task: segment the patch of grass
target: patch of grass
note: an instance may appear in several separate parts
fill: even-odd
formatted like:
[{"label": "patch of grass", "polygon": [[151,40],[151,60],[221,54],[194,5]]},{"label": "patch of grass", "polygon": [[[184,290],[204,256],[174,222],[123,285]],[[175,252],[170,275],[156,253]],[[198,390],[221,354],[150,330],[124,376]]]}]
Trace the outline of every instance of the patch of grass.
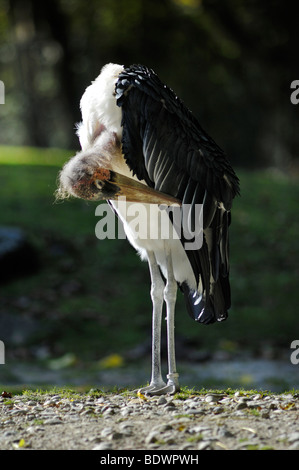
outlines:
[{"label": "patch of grass", "polygon": [[[36,388],[33,386],[23,387],[25,386],[18,386],[16,387],[9,387],[9,390],[12,395],[11,399],[6,400],[5,404],[10,405],[14,403],[14,396],[22,396],[25,400],[38,402],[44,398],[49,398],[53,396],[59,396],[59,397],[72,400],[84,400],[85,398],[92,397],[96,398],[113,396],[117,394],[134,398],[138,398],[138,394],[133,390],[126,388],[111,387],[106,389],[104,388],[98,389],[85,386],[69,387],[53,386],[55,387],[44,386]],[[240,392],[240,389],[223,389],[219,390],[211,389],[209,391],[205,389],[190,389],[187,387],[183,387],[183,396],[178,393],[173,396],[173,399],[186,399],[195,395],[202,396],[208,393],[218,393],[225,396],[233,395],[236,392]],[[274,393],[265,390],[262,396],[277,396],[292,392]],[[260,392],[254,390],[243,390],[242,396],[250,396]],[[176,415],[176,418],[185,417],[194,418],[193,414],[184,413]],[[260,416],[254,412],[257,410],[247,410],[251,415]],[[0,393],[2,389],[0,384]],[[296,395],[299,391],[295,391]]]},{"label": "patch of grass", "polygon": [[42,166],[51,166],[56,168],[62,166],[66,160],[68,160],[73,153],[73,155],[76,153],[71,151],[62,149],[52,148],[46,148],[42,149],[33,147],[28,147],[0,146],[0,165],[14,165],[19,166],[19,165]]},{"label": "patch of grass", "polygon": [[197,434],[199,435],[188,437],[186,440],[186,442],[193,443],[201,442],[203,439],[203,438],[202,434]]},{"label": "patch of grass", "polygon": [[248,413],[253,416],[258,417],[260,416],[260,412],[258,410],[254,409],[249,409],[251,410],[247,410]]}]

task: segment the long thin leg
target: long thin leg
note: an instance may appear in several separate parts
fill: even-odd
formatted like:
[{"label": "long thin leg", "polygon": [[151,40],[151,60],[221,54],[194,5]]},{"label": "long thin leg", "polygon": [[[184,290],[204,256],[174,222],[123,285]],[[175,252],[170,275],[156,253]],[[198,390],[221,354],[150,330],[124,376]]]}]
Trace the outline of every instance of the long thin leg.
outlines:
[{"label": "long thin leg", "polygon": [[168,384],[167,382],[168,393],[174,393],[179,390],[179,383],[178,379],[179,375],[176,370],[175,349],[175,336],[174,332],[175,328],[175,309],[177,293],[177,285],[176,281],[174,277],[172,259],[170,250],[165,250],[166,255],[167,277],[167,283],[164,292],[164,298],[166,303],[167,313],[167,337],[168,359],[168,376],[167,374]]},{"label": "long thin leg", "polygon": [[166,303],[167,315],[167,339],[168,361],[168,373],[167,377],[168,381],[166,385],[158,389],[156,388],[148,390],[148,394],[153,395],[159,395],[168,393],[173,394],[180,389],[178,379],[179,375],[176,370],[175,351],[175,340],[174,329],[175,309],[177,290],[177,284],[174,277],[171,253],[166,244],[165,245],[166,264],[167,276],[167,282],[163,294]]},{"label": "long thin leg", "polygon": [[163,303],[163,295],[165,286],[153,252],[147,252],[151,279],[151,295],[153,307],[152,320],[152,372],[150,385],[139,390],[143,392],[152,392],[153,394],[157,391],[166,386],[166,385],[162,378],[161,371],[161,327]]}]

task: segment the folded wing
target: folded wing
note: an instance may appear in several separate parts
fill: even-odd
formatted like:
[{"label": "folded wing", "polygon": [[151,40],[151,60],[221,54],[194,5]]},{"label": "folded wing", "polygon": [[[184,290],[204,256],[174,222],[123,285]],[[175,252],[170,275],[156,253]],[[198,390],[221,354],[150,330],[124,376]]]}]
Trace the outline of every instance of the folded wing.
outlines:
[{"label": "folded wing", "polygon": [[201,203],[203,210],[203,242],[200,249],[186,250],[186,254],[192,267],[198,287],[194,292],[185,282],[180,286],[184,293],[190,315],[199,322],[208,323],[225,319],[230,305],[229,266],[229,248],[228,231],[231,219],[230,212],[233,198],[239,193],[239,182],[225,154],[208,134],[203,130],[194,116],[172,90],[162,83],[153,71],[143,66],[136,65],[125,69],[119,76],[115,89],[117,104],[122,108],[122,148],[125,159],[129,167],[138,178],[157,190],[178,198],[189,211],[188,217],[192,228],[196,226],[198,214],[195,206]]}]

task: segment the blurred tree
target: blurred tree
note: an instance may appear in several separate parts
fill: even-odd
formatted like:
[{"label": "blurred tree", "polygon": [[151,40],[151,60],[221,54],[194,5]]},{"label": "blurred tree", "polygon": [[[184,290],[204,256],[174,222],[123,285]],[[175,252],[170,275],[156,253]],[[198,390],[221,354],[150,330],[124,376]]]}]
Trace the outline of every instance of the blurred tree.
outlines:
[{"label": "blurred tree", "polygon": [[79,101],[85,88],[97,75],[106,62],[117,62],[122,64],[143,63],[155,69],[163,81],[172,87],[198,117],[201,123],[227,152],[235,163],[245,166],[274,165],[285,169],[290,161],[298,157],[298,134],[296,130],[297,108],[290,103],[290,83],[297,78],[296,58],[298,38],[295,4],[291,10],[278,0],[272,0],[266,4],[253,0],[247,2],[206,0],[91,0],[87,3],[80,0],[0,0],[0,78],[6,85],[6,104],[0,108],[1,143],[47,146],[78,147],[73,125],[80,120]]}]

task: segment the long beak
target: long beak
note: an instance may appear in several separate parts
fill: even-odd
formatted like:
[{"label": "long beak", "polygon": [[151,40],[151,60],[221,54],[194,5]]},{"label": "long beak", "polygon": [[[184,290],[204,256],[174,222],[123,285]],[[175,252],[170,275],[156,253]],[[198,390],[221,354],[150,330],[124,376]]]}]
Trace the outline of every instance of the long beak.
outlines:
[{"label": "long beak", "polygon": [[115,199],[121,196],[125,196],[127,201],[132,202],[142,202],[152,204],[164,204],[169,206],[174,204],[181,205],[181,201],[176,198],[156,190],[145,185],[133,179],[120,174],[113,171],[113,181],[120,189],[115,195]]}]

